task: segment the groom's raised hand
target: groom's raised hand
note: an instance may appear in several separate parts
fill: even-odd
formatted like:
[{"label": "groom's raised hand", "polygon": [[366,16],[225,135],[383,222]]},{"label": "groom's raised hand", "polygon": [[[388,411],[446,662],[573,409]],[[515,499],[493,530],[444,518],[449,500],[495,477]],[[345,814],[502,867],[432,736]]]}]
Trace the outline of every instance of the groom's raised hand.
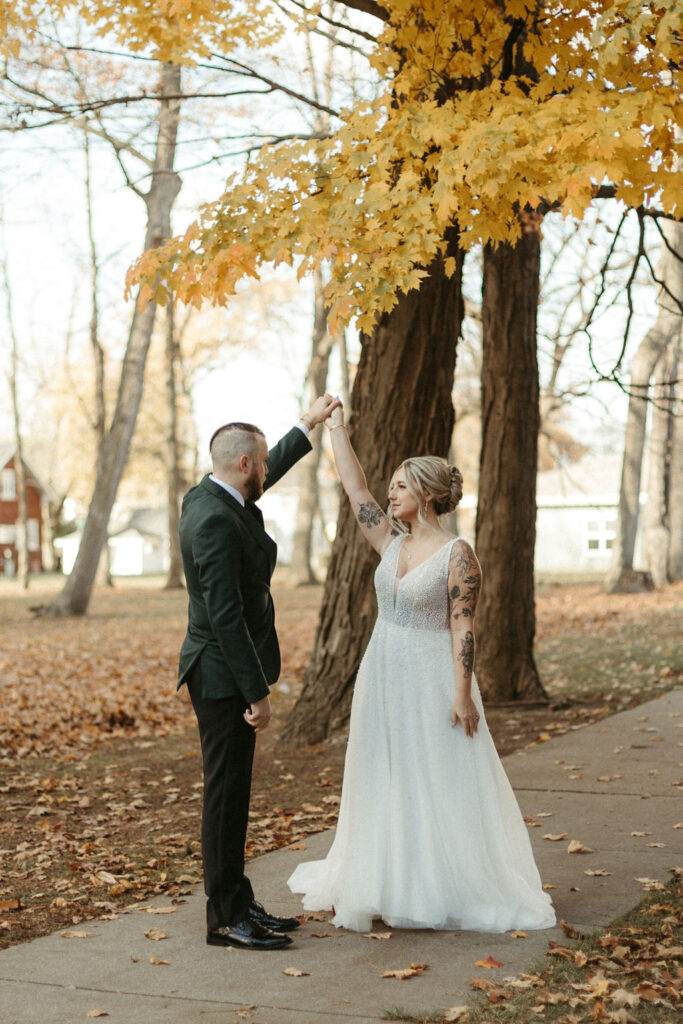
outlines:
[{"label": "groom's raised hand", "polygon": [[311,428],[327,419],[333,410],[341,406],[341,400],[327,393],[317,398],[306,413],[302,416],[302,420]]}]

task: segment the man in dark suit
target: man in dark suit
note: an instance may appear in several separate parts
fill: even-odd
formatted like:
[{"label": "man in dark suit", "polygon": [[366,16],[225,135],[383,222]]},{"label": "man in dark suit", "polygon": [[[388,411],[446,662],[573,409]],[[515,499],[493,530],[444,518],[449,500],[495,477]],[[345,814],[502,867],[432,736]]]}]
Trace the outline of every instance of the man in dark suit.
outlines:
[{"label": "man in dark suit", "polygon": [[213,471],[185,495],[180,523],[180,540],[189,601],[187,634],[181,648],[178,686],[187,683],[199,726],[204,772],[204,800],[202,824],[202,850],[207,908],[207,943],[254,949],[279,949],[292,941],[287,933],[298,926],[298,919],[273,917],[255,900],[251,885],[243,870],[255,735],[267,727],[271,714],[268,689],[279,677],[280,658],[270,586],[278,549],[263,527],[263,515],[254,502],[312,448],[307,432],[325,419],[339,403],[329,395],[317,399],[300,422],[269,452],[262,432],[251,424],[231,423],[216,430],[210,443]]}]

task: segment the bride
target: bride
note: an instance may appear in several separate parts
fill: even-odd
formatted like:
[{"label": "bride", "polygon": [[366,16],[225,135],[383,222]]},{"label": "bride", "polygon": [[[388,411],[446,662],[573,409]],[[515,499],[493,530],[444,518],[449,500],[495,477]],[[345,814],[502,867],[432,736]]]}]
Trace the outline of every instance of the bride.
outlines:
[{"label": "bride", "polygon": [[474,671],[474,620],[482,573],[471,545],[441,529],[439,516],[454,509],[463,494],[460,470],[432,456],[407,459],[394,471],[389,490],[390,511],[385,515],[367,489],[366,479],[344,428],[343,410],[337,409],[327,422],[338,472],[364,536],[382,556],[375,575],[378,609],[377,623],[359,669],[354,693],[338,826],[333,844],[325,860],[300,864],[287,882],[293,892],[302,893],[305,910],[335,909],[334,925],[367,932],[376,916],[392,927],[499,931],[550,927],[556,922],[550,899],[543,890],[521,813],[488,731]]}]

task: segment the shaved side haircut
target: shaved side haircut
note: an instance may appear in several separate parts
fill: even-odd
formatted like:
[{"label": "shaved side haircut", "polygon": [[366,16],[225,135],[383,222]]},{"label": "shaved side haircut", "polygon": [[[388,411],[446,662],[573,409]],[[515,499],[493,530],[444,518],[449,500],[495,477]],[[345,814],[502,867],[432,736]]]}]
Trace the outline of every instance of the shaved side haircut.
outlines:
[{"label": "shaved side haircut", "polygon": [[219,427],[212,436],[209,447],[214,466],[229,467],[235,466],[243,454],[253,458],[258,449],[258,438],[265,438],[264,432],[252,424],[240,422],[233,422]]}]

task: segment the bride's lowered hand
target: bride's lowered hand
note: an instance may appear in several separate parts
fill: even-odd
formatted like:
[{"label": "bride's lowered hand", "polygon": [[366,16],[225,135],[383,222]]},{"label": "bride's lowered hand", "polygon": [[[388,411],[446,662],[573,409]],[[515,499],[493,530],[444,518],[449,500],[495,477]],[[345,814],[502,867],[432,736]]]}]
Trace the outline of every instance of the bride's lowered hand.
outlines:
[{"label": "bride's lowered hand", "polygon": [[451,715],[451,720],[454,727],[460,722],[464,729],[467,736],[472,737],[477,731],[479,720],[479,713],[471,697],[463,694],[463,695],[456,694],[452,704]]}]

